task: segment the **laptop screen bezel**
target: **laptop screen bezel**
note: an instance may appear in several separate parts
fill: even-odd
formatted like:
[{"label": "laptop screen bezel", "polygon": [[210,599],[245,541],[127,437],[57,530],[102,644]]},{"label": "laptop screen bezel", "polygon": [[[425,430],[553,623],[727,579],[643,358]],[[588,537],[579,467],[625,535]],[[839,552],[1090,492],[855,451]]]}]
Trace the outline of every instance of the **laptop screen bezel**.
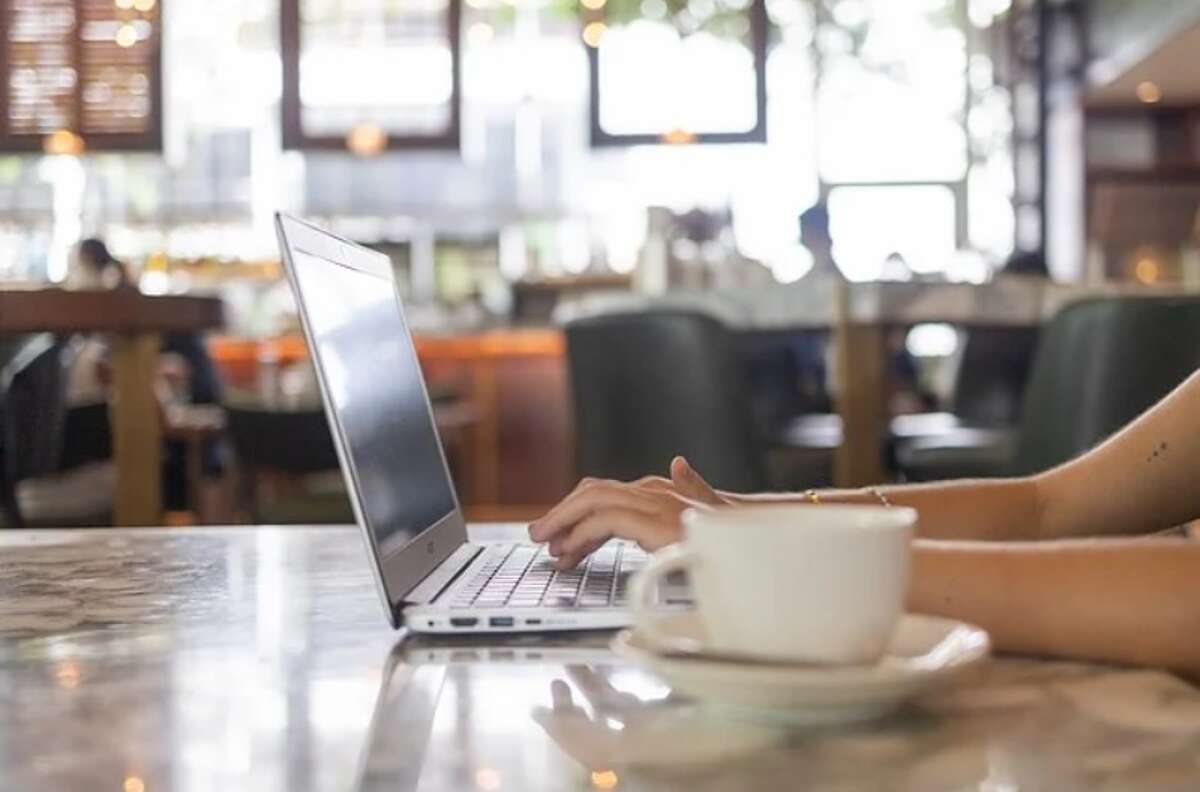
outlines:
[{"label": "laptop screen bezel", "polygon": [[421,383],[428,419],[438,443],[440,463],[452,496],[453,508],[449,513],[421,531],[414,539],[394,547],[381,547],[364,508],[365,497],[349,446],[349,440],[339,413],[331,398],[316,334],[310,324],[304,292],[296,272],[293,251],[312,256],[333,267],[343,267],[378,279],[391,290],[400,321],[405,327],[407,340],[398,342],[413,344],[389,259],[385,255],[365,248],[284,214],[276,214],[276,222],[286,273],[296,300],[299,315],[317,377],[324,407],[356,520],[371,558],[376,585],[393,628],[402,625],[401,611],[407,594],[423,579],[468,540],[466,524],[450,472],[423,377]]}]

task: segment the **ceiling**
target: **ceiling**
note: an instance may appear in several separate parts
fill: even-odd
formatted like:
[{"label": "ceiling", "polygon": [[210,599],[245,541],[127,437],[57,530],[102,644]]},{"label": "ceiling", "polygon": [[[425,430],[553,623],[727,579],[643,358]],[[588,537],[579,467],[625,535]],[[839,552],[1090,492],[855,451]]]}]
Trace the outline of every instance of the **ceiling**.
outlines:
[{"label": "ceiling", "polygon": [[1088,105],[1103,107],[1145,107],[1137,98],[1137,86],[1144,82],[1152,82],[1158,86],[1162,96],[1159,106],[1200,106],[1200,22],[1184,29],[1112,80],[1092,87],[1088,93]]}]

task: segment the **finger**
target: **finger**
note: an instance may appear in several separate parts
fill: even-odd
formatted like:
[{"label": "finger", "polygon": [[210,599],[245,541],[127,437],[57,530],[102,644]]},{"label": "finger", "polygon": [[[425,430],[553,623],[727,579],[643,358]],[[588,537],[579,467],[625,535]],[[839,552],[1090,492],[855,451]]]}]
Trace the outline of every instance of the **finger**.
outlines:
[{"label": "finger", "polygon": [[574,704],[571,690],[567,683],[560,679],[555,679],[551,684],[551,696],[554,710],[559,711],[571,708]]},{"label": "finger", "polygon": [[[540,527],[543,522],[553,513],[557,505],[541,517],[533,521],[528,525],[527,530],[531,540],[538,542],[545,540],[538,538],[541,534]],[[577,496],[586,489],[591,487],[601,480],[590,477],[583,477],[568,495],[563,498],[559,505],[567,500]]]},{"label": "finger", "polygon": [[574,553],[572,558],[564,558],[565,550],[561,550],[556,558],[556,567],[563,571],[570,569],[576,566],[583,560],[601,548],[609,540],[605,538],[587,544],[581,551]]},{"label": "finger", "polygon": [[671,464],[671,477],[673,485],[681,495],[708,504],[719,504],[724,502],[717,493],[699,473],[694,470],[684,457],[676,455]]},{"label": "finger", "polygon": [[530,537],[537,542],[546,542],[601,508],[619,508],[652,513],[665,493],[653,493],[615,482],[600,482],[586,487],[581,486],[530,527]]},{"label": "finger", "polygon": [[564,540],[561,555],[558,562],[560,568],[574,566],[585,556],[588,548],[598,543],[602,543],[614,536],[635,541],[646,549],[657,549],[671,541],[670,537],[678,533],[678,510],[673,513],[669,510],[654,515],[639,511],[616,507],[604,509],[579,522]]},{"label": "finger", "polygon": [[670,479],[660,476],[646,476],[631,482],[632,486],[645,490],[656,491],[670,491],[674,489],[674,485]]},{"label": "finger", "polygon": [[597,710],[605,709],[612,705],[614,700],[619,700],[621,693],[611,685],[608,679],[598,674],[590,667],[583,665],[573,665],[565,667],[566,673],[588,702]]},{"label": "finger", "polygon": [[[564,551],[564,545],[568,534],[564,532],[547,544],[547,552],[552,557],[557,558],[563,555]],[[604,544],[604,541],[597,541],[582,554],[582,558],[588,556]]]},{"label": "finger", "polygon": [[556,514],[565,503],[579,497],[586,491],[599,482],[595,479],[590,477],[583,477],[576,485],[562,500],[541,517],[530,523],[528,530],[531,540],[538,542],[546,541],[549,537],[544,527],[548,520],[552,515]]}]

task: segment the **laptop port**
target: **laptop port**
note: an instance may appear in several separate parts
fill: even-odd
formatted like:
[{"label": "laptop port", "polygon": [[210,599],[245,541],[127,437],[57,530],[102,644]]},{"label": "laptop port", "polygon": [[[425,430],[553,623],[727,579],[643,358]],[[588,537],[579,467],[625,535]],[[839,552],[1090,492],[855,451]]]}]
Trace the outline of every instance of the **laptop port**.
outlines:
[{"label": "laptop port", "polygon": [[539,618],[530,618],[525,620],[525,625],[541,625],[543,621]]},{"label": "laptop port", "polygon": [[489,617],[488,623],[490,627],[514,627],[514,617]]},{"label": "laptop port", "polygon": [[450,622],[451,626],[460,628],[473,627],[477,625],[479,620],[475,617],[451,617]]}]

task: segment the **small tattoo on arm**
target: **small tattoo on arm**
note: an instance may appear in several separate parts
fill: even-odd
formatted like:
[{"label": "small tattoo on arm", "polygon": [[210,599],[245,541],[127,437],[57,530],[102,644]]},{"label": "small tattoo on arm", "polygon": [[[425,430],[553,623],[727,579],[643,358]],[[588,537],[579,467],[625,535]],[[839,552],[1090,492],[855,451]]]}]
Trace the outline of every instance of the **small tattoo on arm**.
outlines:
[{"label": "small tattoo on arm", "polygon": [[1165,454],[1168,447],[1167,441],[1162,441],[1158,446],[1153,449],[1151,454],[1146,458],[1146,462],[1149,463],[1160,456],[1160,454]]}]

